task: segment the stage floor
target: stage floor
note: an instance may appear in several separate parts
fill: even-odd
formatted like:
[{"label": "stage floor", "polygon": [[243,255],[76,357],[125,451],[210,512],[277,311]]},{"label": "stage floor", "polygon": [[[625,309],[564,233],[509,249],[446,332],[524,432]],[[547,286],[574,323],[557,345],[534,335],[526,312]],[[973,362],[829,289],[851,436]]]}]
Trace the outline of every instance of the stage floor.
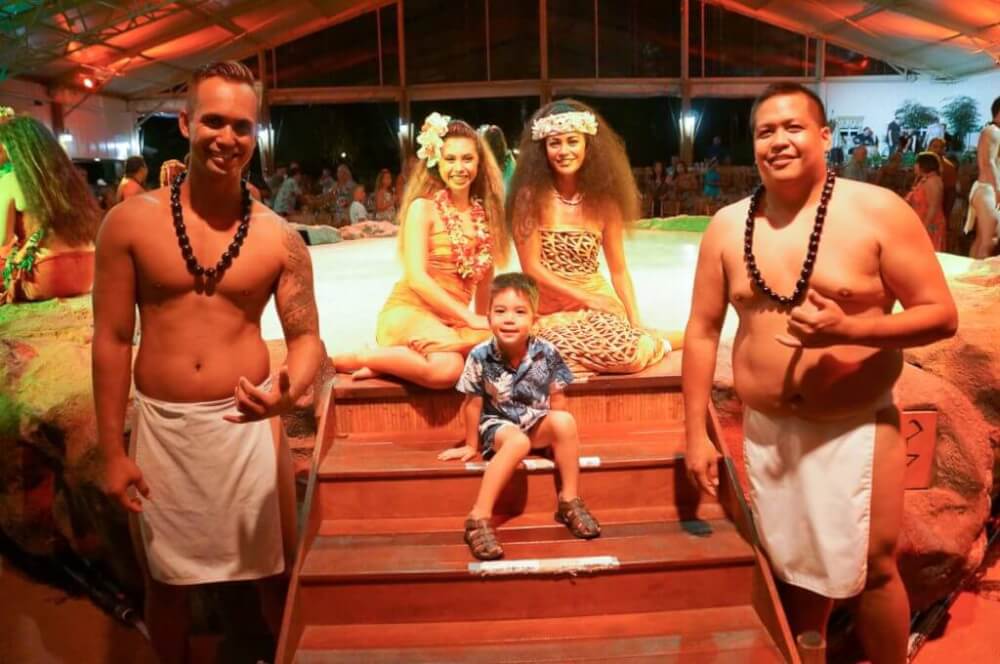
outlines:
[{"label": "stage floor", "polygon": [[[330,354],[374,344],[376,318],[394,283],[400,278],[402,271],[397,238],[374,238],[309,247],[313,261],[316,297],[319,309],[321,335]],[[692,232],[650,231],[635,231],[626,238],[626,252],[642,320],[645,325],[662,330],[681,329],[685,326],[690,309],[694,275],[701,234]],[[262,320],[263,339],[282,339],[283,335],[272,301],[267,307]],[[971,260],[963,257],[938,254],[947,275],[965,272]],[[732,337],[736,328],[736,315],[730,309],[723,332],[723,337]],[[515,254],[507,266],[501,267],[500,272],[518,270],[519,266]],[[602,263],[602,269],[607,276],[606,265]]]},{"label": "stage floor", "polygon": [[[376,317],[393,285],[402,274],[397,238],[374,238],[310,247],[314,270],[316,297],[319,309],[321,335],[330,354],[374,343]],[[636,231],[626,238],[626,251],[643,323],[658,329],[679,329],[684,327],[689,313],[695,266],[701,234],[688,232]],[[262,318],[262,331],[264,339],[279,339],[283,336],[272,300]],[[501,272],[520,269],[515,254]],[[731,314],[727,319],[727,331],[731,334],[735,329],[735,316]],[[602,269],[607,276],[606,265],[602,262]]]}]

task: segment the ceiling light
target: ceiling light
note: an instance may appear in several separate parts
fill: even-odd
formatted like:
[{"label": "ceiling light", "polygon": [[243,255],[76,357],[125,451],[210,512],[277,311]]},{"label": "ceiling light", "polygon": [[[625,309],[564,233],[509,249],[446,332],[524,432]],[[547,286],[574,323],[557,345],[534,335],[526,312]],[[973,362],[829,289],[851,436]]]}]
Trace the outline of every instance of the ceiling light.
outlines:
[{"label": "ceiling light", "polygon": [[89,89],[93,89],[95,86],[95,82],[93,78],[88,76],[83,78],[83,84],[85,88]]}]

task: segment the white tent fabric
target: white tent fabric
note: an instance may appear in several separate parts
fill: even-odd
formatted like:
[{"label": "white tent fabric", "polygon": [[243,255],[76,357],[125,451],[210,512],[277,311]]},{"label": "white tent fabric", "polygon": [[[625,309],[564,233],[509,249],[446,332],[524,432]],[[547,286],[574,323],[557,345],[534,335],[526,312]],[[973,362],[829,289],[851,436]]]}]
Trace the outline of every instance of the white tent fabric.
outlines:
[{"label": "white tent fabric", "polygon": [[[131,99],[155,94],[185,81],[190,71],[203,62],[227,58],[241,59],[393,2],[389,0],[151,0],[141,2],[66,0],[24,0],[0,3],[0,78],[19,76],[46,83],[78,84],[82,74],[94,76],[102,93]],[[706,0],[736,12],[869,55],[901,68],[943,78],[959,78],[998,67],[1000,55],[1000,0]]]}]

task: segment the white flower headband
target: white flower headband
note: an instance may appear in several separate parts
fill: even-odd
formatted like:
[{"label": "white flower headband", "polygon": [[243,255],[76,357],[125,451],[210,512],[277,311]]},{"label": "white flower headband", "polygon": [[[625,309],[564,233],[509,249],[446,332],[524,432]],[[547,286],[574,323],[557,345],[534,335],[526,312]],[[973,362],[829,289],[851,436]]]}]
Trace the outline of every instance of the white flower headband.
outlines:
[{"label": "white flower headband", "polygon": [[596,117],[593,113],[585,111],[573,111],[550,115],[535,120],[532,124],[532,140],[537,141],[555,135],[576,132],[592,135],[596,135],[598,128]]},{"label": "white flower headband", "polygon": [[428,168],[434,167],[440,159],[443,145],[443,137],[447,134],[448,126],[451,121],[450,116],[442,115],[434,111],[425,120],[417,139],[417,143],[421,146],[417,152],[417,157],[424,160]]}]

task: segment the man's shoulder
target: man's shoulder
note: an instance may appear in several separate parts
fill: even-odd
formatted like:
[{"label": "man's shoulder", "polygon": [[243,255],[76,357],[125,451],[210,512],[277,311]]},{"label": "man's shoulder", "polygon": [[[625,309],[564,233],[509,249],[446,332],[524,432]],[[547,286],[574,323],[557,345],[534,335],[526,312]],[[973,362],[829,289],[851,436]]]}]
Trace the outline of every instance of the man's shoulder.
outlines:
[{"label": "man's shoulder", "polygon": [[710,219],[704,237],[710,239],[723,237],[735,232],[742,232],[749,211],[751,195],[721,208]]},{"label": "man's shoulder", "polygon": [[837,179],[835,191],[839,190],[840,198],[838,205],[842,218],[848,219],[851,224],[862,224],[864,228],[874,231],[879,236],[890,237],[904,225],[910,224],[916,217],[910,205],[893,191],[887,188],[863,182]]},{"label": "man's shoulder", "polygon": [[849,205],[859,205],[865,207],[872,206],[877,207],[887,205],[892,205],[903,201],[897,194],[888,188],[862,181],[839,177],[835,180],[835,190],[848,198]]},{"label": "man's shoulder", "polygon": [[131,236],[142,237],[144,231],[148,232],[151,225],[156,223],[158,219],[169,219],[170,211],[168,190],[164,188],[144,192],[136,196],[132,196],[113,206],[106,215],[102,224],[102,235]]}]

